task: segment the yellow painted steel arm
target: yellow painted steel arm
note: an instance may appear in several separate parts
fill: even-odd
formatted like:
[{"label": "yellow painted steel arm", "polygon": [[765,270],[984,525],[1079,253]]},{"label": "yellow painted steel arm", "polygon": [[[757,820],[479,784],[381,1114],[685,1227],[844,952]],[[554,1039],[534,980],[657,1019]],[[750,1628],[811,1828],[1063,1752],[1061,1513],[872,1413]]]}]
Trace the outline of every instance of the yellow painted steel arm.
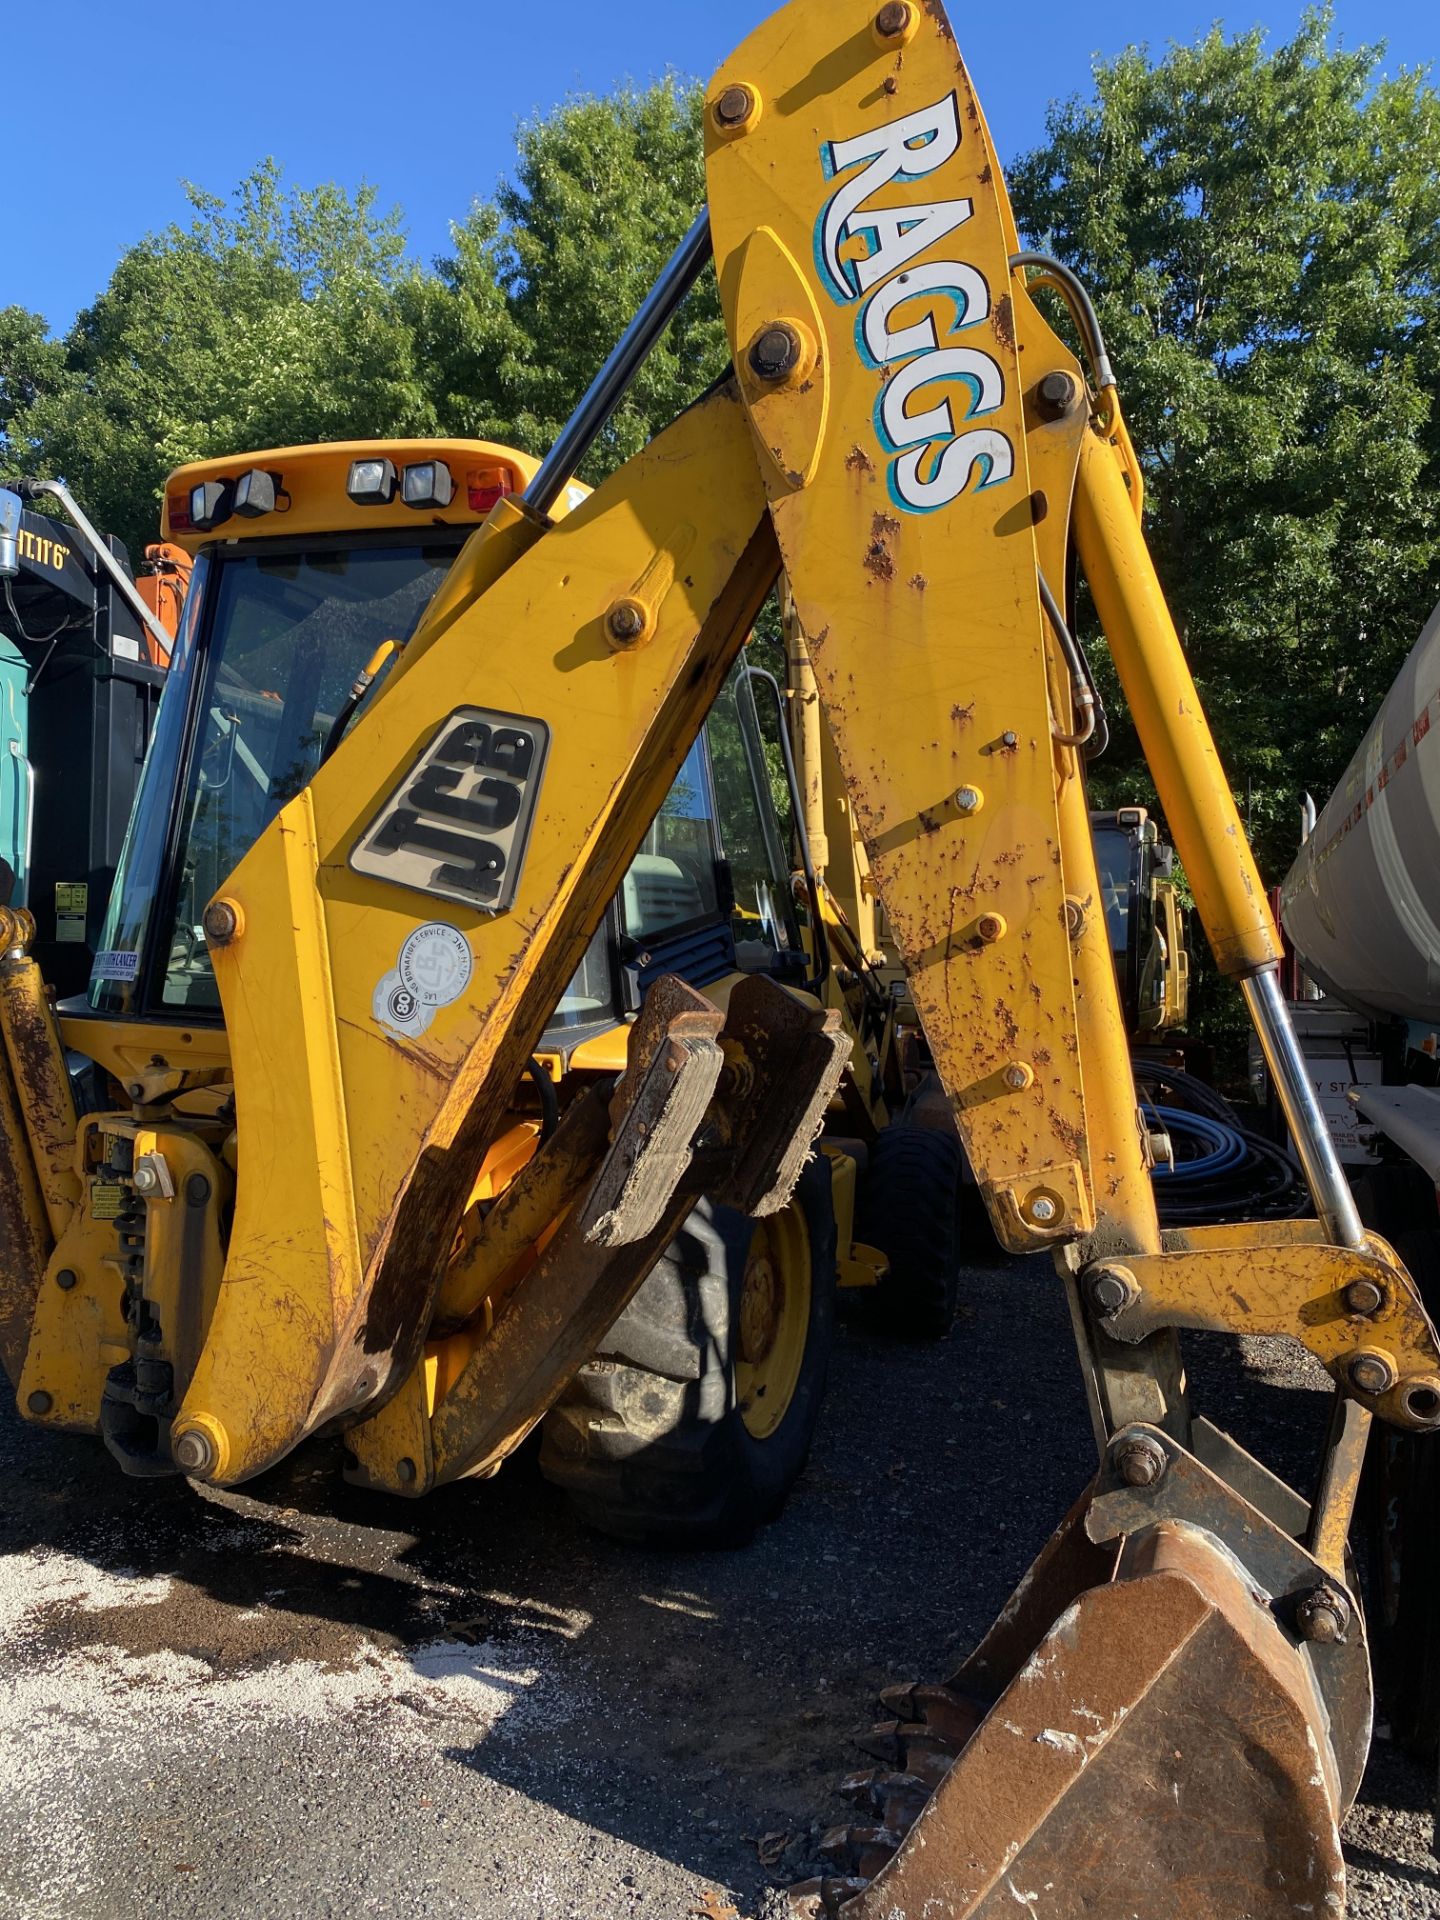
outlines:
[{"label": "yellow painted steel arm", "polygon": [[[480,1161],[542,1030],[667,790],[778,570],[743,411],[733,390],[720,390],[693,408],[609,485],[512,564],[487,594],[450,615],[316,779],[266,831],[226,885],[214,958],[232,1049],[242,1160],[234,1228],[211,1332],[174,1427],[176,1455],[192,1470],[235,1482],[264,1469],[322,1421],[366,1409],[413,1365]],[[350,863],[384,796],[400,788],[448,717],[472,706],[544,724],[550,748],[518,892],[510,911],[488,914],[358,873]],[[382,993],[414,935],[437,925],[430,951],[467,974],[423,1032],[409,1033]],[[637,644],[620,648],[607,629],[607,611],[621,598],[641,604],[648,623]]]},{"label": "yellow painted steel arm", "polygon": [[[777,15],[732,56],[709,90],[707,127],[711,216],[723,302],[796,611],[855,819],[936,1062],[1000,1233],[1016,1250],[1085,1235],[1122,1214],[1126,1240],[1159,1247],[1138,1122],[1108,954],[1093,970],[1078,968],[1066,895],[1093,902],[1096,891],[1080,764],[1063,743],[1074,722],[1039,591],[1041,564],[1063,599],[1070,497],[1084,425],[1079,370],[1010,273],[1018,242],[993,146],[948,28],[923,8],[890,9],[905,21],[888,45],[869,0],[841,0],[825,13],[823,61],[797,7]],[[1054,370],[1068,370],[1076,402],[1065,421],[1044,420],[1033,389]],[[1076,986],[1083,973],[1088,1016],[1082,1037]]]},{"label": "yellow painted steel arm", "polygon": [[1087,437],[1076,496],[1075,534],[1078,550],[1171,832],[1220,968],[1229,975],[1246,975],[1277,964],[1282,954],[1269,904],[1127,488],[1121,452],[1097,432]]}]

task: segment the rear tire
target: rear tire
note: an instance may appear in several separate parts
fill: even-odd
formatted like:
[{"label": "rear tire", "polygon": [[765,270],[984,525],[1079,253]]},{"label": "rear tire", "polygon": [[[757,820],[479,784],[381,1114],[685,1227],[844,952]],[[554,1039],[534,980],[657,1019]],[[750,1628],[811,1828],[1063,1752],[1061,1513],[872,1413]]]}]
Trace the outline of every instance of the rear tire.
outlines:
[{"label": "rear tire", "polygon": [[958,1302],[959,1276],[958,1222],[961,1150],[958,1139],[948,1131],[906,1125],[902,1120],[882,1131],[872,1147],[857,1206],[856,1239],[887,1255],[889,1272],[869,1299],[874,1316],[886,1329],[910,1338],[935,1339],[945,1335],[953,1324]]},{"label": "rear tire", "polygon": [[837,1246],[828,1163],[820,1156],[805,1169],[789,1207],[769,1220],[756,1221],[704,1199],[607,1337],[595,1359],[582,1368],[544,1423],[540,1466],[547,1479],[564,1489],[587,1524],[613,1537],[634,1542],[697,1547],[738,1545],[778,1515],[804,1467],[817,1424],[833,1338]]}]

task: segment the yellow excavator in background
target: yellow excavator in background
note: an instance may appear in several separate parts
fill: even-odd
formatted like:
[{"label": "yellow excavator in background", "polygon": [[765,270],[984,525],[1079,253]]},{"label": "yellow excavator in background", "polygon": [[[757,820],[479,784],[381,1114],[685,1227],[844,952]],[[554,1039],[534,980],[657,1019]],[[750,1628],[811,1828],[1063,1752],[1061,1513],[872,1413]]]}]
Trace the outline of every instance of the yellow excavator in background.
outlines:
[{"label": "yellow excavator in background", "polygon": [[[117,1379],[162,1463],[215,1485],[242,1484],[321,1430],[340,1430],[369,1482],[408,1495],[495,1470],[564,1397],[704,1198],[753,1223],[786,1217],[846,1067],[843,1022],[771,976],[742,980],[722,1007],[671,971],[647,978],[618,1079],[579,1090],[521,1166],[496,1167],[522,1082],[629,873],[684,887],[681,837],[646,845],[782,567],[868,868],[938,1074],[1002,1242],[1051,1255],[1069,1298],[1100,1467],[984,1642],[947,1683],[894,1690],[878,1769],[849,1783],[863,1816],[833,1838],[837,1876],[794,1894],[797,1910],[858,1920],[1032,1914],[1261,1920],[1344,1908],[1339,1822],[1357,1789],[1370,1737],[1370,1668],[1344,1547],[1371,1418],[1419,1433],[1440,1426],[1440,1346],[1402,1263],[1360,1224],[1298,1054],[1277,978],[1277,934],[1140,531],[1144,487],[1092,306],[1064,268],[1021,249],[993,147],[940,0],[792,0],[728,61],[706,97],[710,202],[547,459],[499,496],[406,631],[424,558],[394,584],[384,637],[405,641],[373,684],[325,688],[285,609],[300,563],[279,555],[236,632],[255,672],[235,690],[197,627],[179,645],[88,1011],[65,1036],[113,1074],[124,1101],[77,1117],[57,1024],[17,914],[4,922],[0,1342],[28,1419],[92,1429]],[[1082,756],[1096,724],[1091,680],[1063,601],[1072,556],[1085,575],[1216,961],[1246,996],[1314,1196],[1317,1219],[1161,1232],[1096,871]],[[1332,1433],[1311,1499],[1284,1486],[1190,1405],[1177,1329],[1291,1335],[1334,1377]],[[589,498],[560,514],[567,484],[640,362],[713,255],[734,370]],[[457,461],[356,460],[350,497],[409,507],[428,532],[465,476]],[[302,513],[280,469],[204,480],[190,522],[225,545],[228,519]],[[1053,332],[1032,296],[1043,283],[1070,307],[1084,361]]]}]

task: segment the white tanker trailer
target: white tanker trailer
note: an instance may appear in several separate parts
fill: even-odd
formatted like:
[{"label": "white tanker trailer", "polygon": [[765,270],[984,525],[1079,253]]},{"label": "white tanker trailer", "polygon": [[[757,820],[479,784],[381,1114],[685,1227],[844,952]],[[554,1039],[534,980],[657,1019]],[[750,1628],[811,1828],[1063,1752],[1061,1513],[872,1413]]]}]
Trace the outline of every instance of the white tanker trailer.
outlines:
[{"label": "white tanker trailer", "polygon": [[1425,1063],[1435,1061],[1440,1015],[1440,614],[1436,610],[1332,798],[1324,807],[1282,889],[1282,914],[1286,933],[1306,974],[1338,1001],[1387,1029],[1388,1083],[1355,1086],[1349,1097],[1360,1115],[1440,1184],[1440,1090]]},{"label": "white tanker trailer", "polygon": [[[1440,1311],[1440,1058],[1440,613],[1436,610],[1333,796],[1323,809],[1282,889],[1282,918],[1299,964],[1330,999],[1303,1002],[1294,1010],[1318,1091],[1339,1095],[1329,1106],[1343,1134],[1345,1107],[1361,1127],[1357,1197],[1365,1224],[1398,1246],[1434,1314]],[[1371,1634],[1377,1656],[1377,1677],[1398,1737],[1419,1751],[1434,1749],[1440,1729],[1440,1446],[1376,1436],[1367,1469]],[[1348,1026],[1352,1035],[1338,1051],[1333,1037]]]},{"label": "white tanker trailer", "polygon": [[1328,991],[1363,1013],[1440,1026],[1440,612],[1436,611],[1293,867],[1282,890],[1285,928],[1308,974]]}]

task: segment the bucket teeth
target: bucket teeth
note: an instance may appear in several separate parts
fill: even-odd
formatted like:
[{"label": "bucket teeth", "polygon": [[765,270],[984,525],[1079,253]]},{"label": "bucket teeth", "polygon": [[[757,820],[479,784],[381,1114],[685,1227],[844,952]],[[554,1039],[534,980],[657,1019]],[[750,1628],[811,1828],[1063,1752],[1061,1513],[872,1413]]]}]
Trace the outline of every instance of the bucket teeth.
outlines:
[{"label": "bucket teeth", "polygon": [[901,1836],[879,1826],[842,1826],[829,1829],[819,1842],[819,1850],[839,1868],[864,1882],[874,1878],[892,1858],[898,1847]]},{"label": "bucket teeth", "polygon": [[788,1898],[792,1920],[834,1920],[846,1903],[867,1891],[868,1882],[862,1879],[847,1877],[826,1877],[805,1882],[791,1889]]},{"label": "bucket teeth", "polygon": [[884,1689],[878,1702],[882,1713],[902,1723],[922,1724],[952,1742],[957,1753],[967,1744],[985,1716],[986,1709],[979,1703],[938,1684],[916,1683]]},{"label": "bucket teeth", "polygon": [[839,1794],[858,1809],[878,1819],[888,1831],[903,1837],[918,1816],[930,1795],[931,1788],[916,1775],[873,1769],[848,1776],[840,1785]]},{"label": "bucket teeth", "polygon": [[887,1721],[878,1724],[859,1738],[858,1745],[862,1751],[894,1770],[917,1774],[924,1778],[935,1778],[935,1766],[942,1775],[957,1756],[960,1747],[922,1722]]}]

